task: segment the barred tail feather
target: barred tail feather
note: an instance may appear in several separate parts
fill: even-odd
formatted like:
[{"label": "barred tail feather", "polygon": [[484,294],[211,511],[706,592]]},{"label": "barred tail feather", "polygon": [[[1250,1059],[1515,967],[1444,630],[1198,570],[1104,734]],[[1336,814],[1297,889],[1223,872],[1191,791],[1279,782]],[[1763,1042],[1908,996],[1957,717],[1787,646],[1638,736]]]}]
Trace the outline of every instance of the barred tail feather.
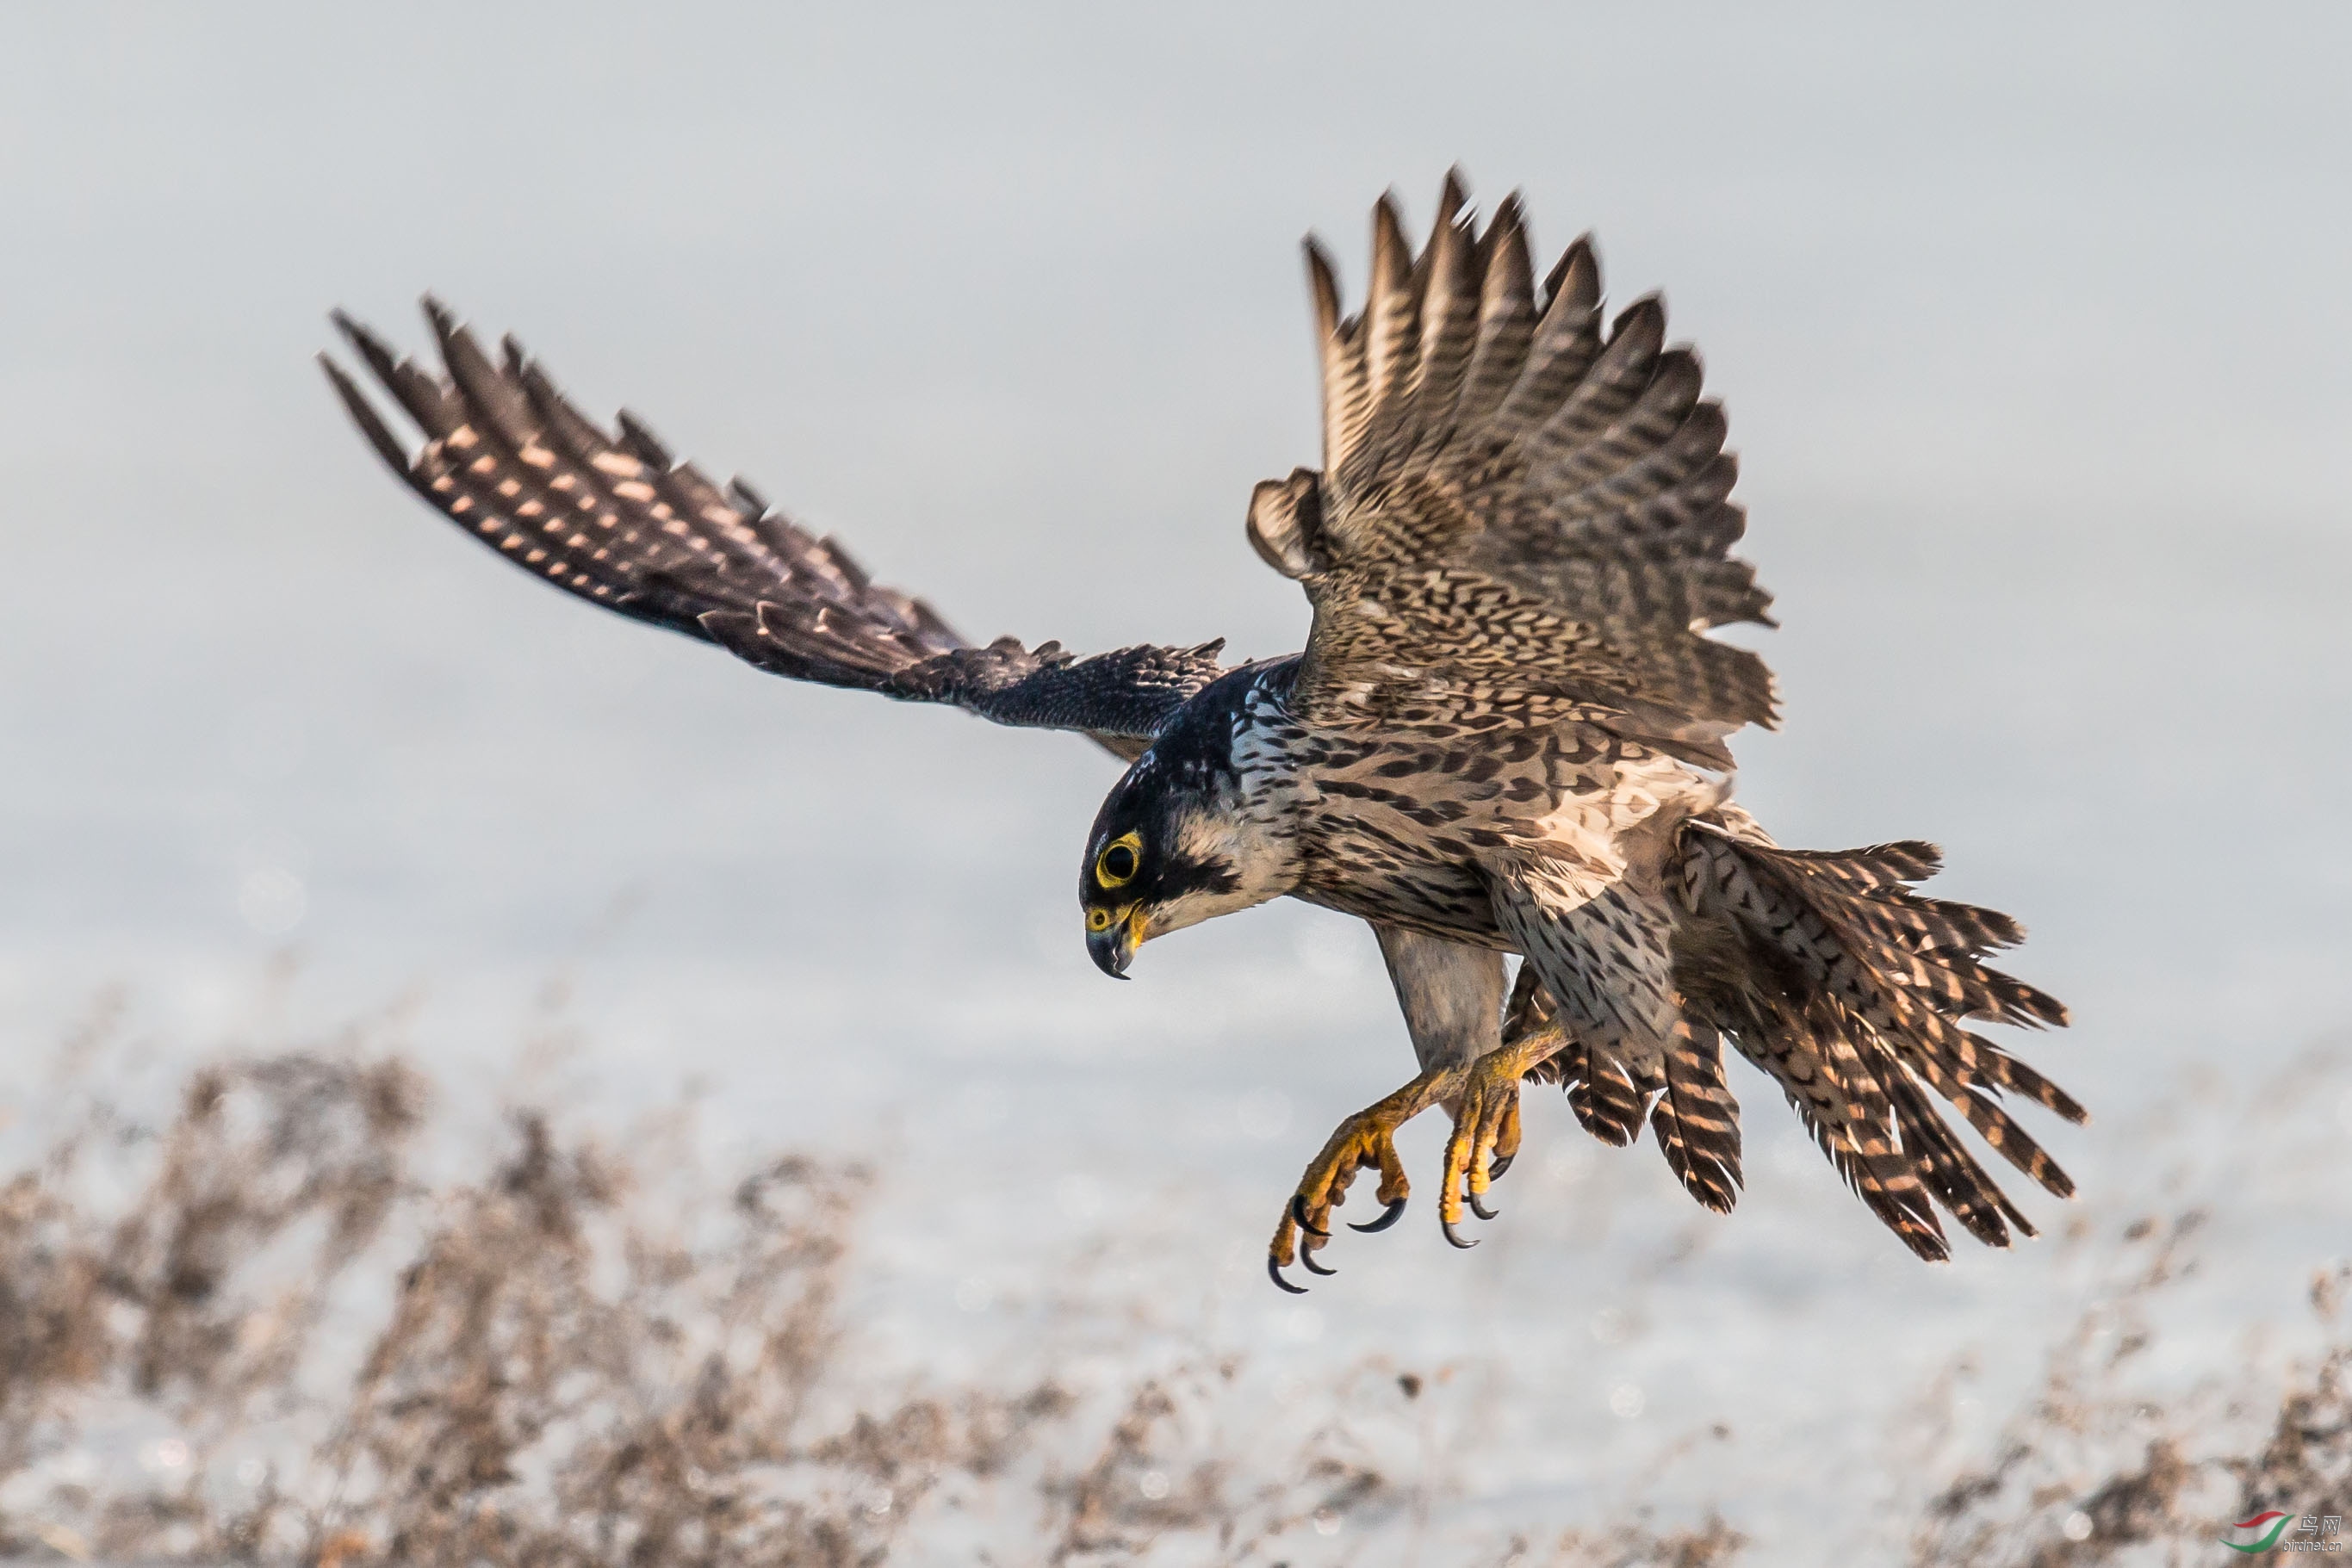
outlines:
[{"label": "barred tail feather", "polygon": [[1651,1108],[1650,1125],[1672,1171],[1696,1201],[1717,1213],[1728,1213],[1734,1207],[1739,1186],[1741,1145],[1737,1106],[1724,1080],[1720,1035],[1712,1025],[1685,1021],[1677,1026],[1664,1060],[1664,1089]]},{"label": "barred tail feather", "polygon": [[1658,1067],[1638,1065],[1566,1032],[1533,964],[1521,968],[1505,1027],[1507,1040],[1560,1034],[1560,1048],[1528,1076],[1562,1084],[1580,1124],[1601,1141],[1630,1145],[1646,1121],[1675,1176],[1702,1206],[1727,1212],[1741,1185],[1738,1107],[1723,1078],[1726,1041],[1774,1080],[1843,1182],[1919,1258],[1937,1261],[1950,1255],[1939,1209],[1986,1246],[2036,1232],[1934,1103],[1942,1098],[2005,1160],[2053,1196],[2072,1197],[2074,1183],[2010,1113],[2003,1098],[2013,1093],[2077,1124],[2086,1118],[2078,1102],[1964,1021],[1979,1019],[2032,1026],[2063,1025],[2066,1012],[2053,998],[1984,965],[1983,956],[2022,940],[2022,928],[2000,912],[1917,895],[1910,886],[1941,866],[1935,846],[1910,841],[1840,852],[1780,850],[1734,809],[1685,825],[1675,871],[1685,919],[1675,934],[1674,973],[1683,1011]]},{"label": "barred tail feather", "polygon": [[1622,1062],[1603,1053],[1593,1051],[1585,1041],[1564,1036],[1550,993],[1540,984],[1533,966],[1522,965],[1507,1010],[1504,1033],[1507,1040],[1517,1042],[1548,1033],[1563,1035],[1562,1046],[1528,1072],[1536,1082],[1561,1083],[1577,1121],[1594,1137],[1616,1148],[1631,1145],[1642,1128],[1648,1099]]},{"label": "barred tail feather", "polygon": [[1927,1091],[1948,1102],[1994,1151],[2048,1192],[2068,1197],[2074,1184],[2002,1105],[2004,1092],[2026,1098],[2072,1122],[2085,1119],[2081,1104],[1995,1043],[1961,1027],[1974,1018],[2033,1026],[2064,1024],[2064,1008],[2042,992],[1983,965],[1983,955],[2022,939],[2018,924],[1995,911],[1918,896],[1909,885],[1939,867],[1934,846],[1907,841],[1843,852],[1782,851],[1735,811],[1685,825],[1678,864],[1680,895],[1690,920],[1677,934],[1675,973],[1686,1015],[1708,1021],[1780,1085],[1843,1178],[1915,1253],[1932,1260],[1948,1254],[1937,1207],[1984,1244],[2000,1247],[2034,1228],[1961,1141]]},{"label": "barred tail feather", "polygon": [[1849,1189],[1918,1257],[1927,1261],[1947,1261],[1950,1249],[1932,1202],[1906,1155],[1895,1148],[1882,1128],[1855,1128],[1817,1121],[1802,1101],[1791,1095],[1790,1103]]},{"label": "barred tail feather", "polygon": [[2089,1121],[2087,1111],[2074,1098],[2027,1064],[1973,1035],[1995,1069],[1994,1076],[1999,1087],[2023,1095],[2071,1123],[2081,1124]]},{"label": "barred tail feather", "polygon": [[1566,1082],[1567,1099],[1579,1122],[1591,1135],[1614,1147],[1630,1146],[1638,1135],[1643,1121],[1646,1095],[1632,1078],[1624,1063],[1600,1052],[1580,1049],[1577,1074]]}]

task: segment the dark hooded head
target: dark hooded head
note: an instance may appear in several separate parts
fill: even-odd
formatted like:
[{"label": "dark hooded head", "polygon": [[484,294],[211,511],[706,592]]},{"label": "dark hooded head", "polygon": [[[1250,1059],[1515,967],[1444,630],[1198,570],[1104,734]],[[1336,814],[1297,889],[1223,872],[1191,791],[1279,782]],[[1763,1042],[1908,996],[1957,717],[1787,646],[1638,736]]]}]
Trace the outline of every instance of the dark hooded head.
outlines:
[{"label": "dark hooded head", "polygon": [[1287,830],[1287,802],[1255,789],[1232,760],[1232,713],[1213,710],[1171,727],[1134,764],[1106,798],[1091,831],[1079,878],[1079,897],[1090,955],[1105,973],[1121,977],[1142,942],[1289,892],[1298,883],[1295,838]]}]

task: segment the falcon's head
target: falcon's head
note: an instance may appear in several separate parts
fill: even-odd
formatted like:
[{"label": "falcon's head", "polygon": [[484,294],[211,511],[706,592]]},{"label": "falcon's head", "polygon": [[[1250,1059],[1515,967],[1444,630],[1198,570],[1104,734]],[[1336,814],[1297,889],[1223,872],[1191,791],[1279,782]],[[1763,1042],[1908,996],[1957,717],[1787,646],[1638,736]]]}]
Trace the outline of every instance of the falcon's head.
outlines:
[{"label": "falcon's head", "polygon": [[1275,801],[1253,797],[1246,781],[1231,759],[1230,725],[1183,725],[1162,735],[1108,794],[1091,830],[1078,883],[1089,954],[1105,974],[1122,978],[1137,948],[1146,940],[1266,901],[1291,890],[1299,881],[1296,850]]}]

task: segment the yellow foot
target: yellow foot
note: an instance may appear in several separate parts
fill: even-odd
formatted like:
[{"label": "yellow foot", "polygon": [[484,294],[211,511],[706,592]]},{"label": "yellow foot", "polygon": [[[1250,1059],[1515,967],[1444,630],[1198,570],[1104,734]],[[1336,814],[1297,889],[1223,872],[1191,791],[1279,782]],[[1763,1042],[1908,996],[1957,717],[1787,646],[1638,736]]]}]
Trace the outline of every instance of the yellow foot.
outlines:
[{"label": "yellow foot", "polygon": [[1478,1059],[1462,1072],[1459,1089],[1448,1097],[1455,1125],[1447,1144],[1439,1212],[1441,1228],[1450,1244],[1465,1249],[1478,1243],[1456,1233],[1465,1202],[1482,1220],[1496,1218],[1480,1200],[1516,1157],[1521,1141],[1520,1087],[1524,1073],[1557,1048],[1557,1041],[1529,1041],[1507,1045]]},{"label": "yellow foot", "polygon": [[1311,1273],[1327,1275],[1334,1271],[1317,1263],[1313,1255],[1329,1241],[1331,1211],[1344,1202],[1346,1191],[1359,1170],[1376,1169],[1381,1174],[1376,1197],[1386,1207],[1377,1219],[1350,1228],[1366,1233],[1387,1229],[1403,1214],[1411,1189],[1392,1141],[1395,1130],[1432,1104],[1451,1096],[1465,1076],[1459,1067],[1424,1072],[1396,1092],[1342,1122],[1307,1168],[1276,1231],[1269,1250],[1268,1275],[1278,1288],[1295,1294],[1304,1291],[1283,1277],[1282,1269],[1297,1260]]},{"label": "yellow foot", "polygon": [[1317,1263],[1315,1256],[1330,1239],[1329,1219],[1359,1170],[1376,1169],[1381,1174],[1376,1195],[1385,1208],[1376,1219],[1349,1227],[1367,1233],[1387,1229],[1402,1218],[1411,1191],[1392,1139],[1396,1129],[1433,1104],[1443,1103],[1455,1123],[1446,1151],[1445,1185],[1440,1206],[1441,1227],[1454,1246],[1475,1246],[1456,1233],[1465,1200],[1482,1219],[1496,1218],[1479,1200],[1513,1161],[1521,1145],[1519,1086],[1523,1074],[1560,1047],[1558,1037],[1545,1036],[1509,1044],[1467,1065],[1429,1070],[1384,1100],[1344,1121],[1308,1166],[1275,1233],[1268,1255],[1268,1275],[1277,1287],[1293,1294],[1304,1291],[1281,1273],[1294,1260],[1318,1276],[1335,1272]]}]

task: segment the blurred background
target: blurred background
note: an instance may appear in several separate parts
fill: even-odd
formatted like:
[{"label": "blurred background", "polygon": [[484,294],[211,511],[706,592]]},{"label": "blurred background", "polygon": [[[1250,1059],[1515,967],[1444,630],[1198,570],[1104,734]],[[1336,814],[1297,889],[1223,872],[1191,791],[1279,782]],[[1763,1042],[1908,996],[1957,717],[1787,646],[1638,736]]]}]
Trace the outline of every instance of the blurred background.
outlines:
[{"label": "blurred background", "polygon": [[1727,1425],[1746,1458],[1667,1487],[1800,1562],[1870,1508],[1827,1479],[1895,1396],[1967,1349],[1996,1388],[2033,1375],[2040,1324],[2090,1290],[2050,1244],[1918,1270],[1838,1186],[1748,1071],[1749,1191],[1730,1221],[1697,1217],[1653,1150],[1601,1151],[1546,1101],[1485,1249],[1454,1256],[1423,1217],[1329,1254],[1344,1272],[1295,1305],[1256,1274],[1281,1199],[1333,1122],[1402,1081],[1411,1055],[1362,926],[1276,905],[1153,945],[1122,987],[1087,963],[1070,888],[1084,831],[1115,767],[1084,743],[785,683],[558,595],[458,536],[379,469],[310,364],[336,304],[417,347],[421,290],[537,351],[586,409],[629,405],[713,474],[738,472],[969,632],[1101,646],[1223,636],[1250,657],[1297,647],[1306,607],[1242,539],[1249,486],[1318,458],[1317,390],[1297,241],[1321,233],[1360,287],[1370,203],[1393,186],[1418,225],[1457,162],[1484,208],[1522,188],[1546,254],[1592,230],[1615,302],[1659,288],[1729,411],[1787,716],[1741,742],[1742,798],[1785,843],[1828,847],[1926,835],[1949,853],[1937,894],[1995,904],[2033,929],[2013,967],[2074,1006],[2077,1026],[2030,1055],[2095,1110],[2090,1128],[2045,1130],[2089,1207],[2021,1199],[2049,1229],[2215,1180],[2243,1139],[2192,1114],[2251,1086],[2328,1131],[2223,1239],[2201,1333],[2221,1348],[2343,1241],[2352,856],[2337,840],[2347,745],[2352,403],[2352,15],[2340,6],[1595,7],[49,7],[0,17],[0,1012],[16,1113],[35,1116],[47,1047],[115,985],[159,1075],[184,1053],[399,1007],[425,1063],[485,1108],[532,1073],[597,1114],[698,1097],[711,1150],[861,1150],[885,1173],[860,1238],[859,1319],[881,1364],[960,1377],[1019,1346],[1055,1290],[1150,1304],[1089,1353],[1123,1366],[1209,1348],[1297,1378],[1373,1354],[1456,1369],[1488,1391],[1461,1440],[1465,1519],[1567,1519],[1685,1430]]}]

